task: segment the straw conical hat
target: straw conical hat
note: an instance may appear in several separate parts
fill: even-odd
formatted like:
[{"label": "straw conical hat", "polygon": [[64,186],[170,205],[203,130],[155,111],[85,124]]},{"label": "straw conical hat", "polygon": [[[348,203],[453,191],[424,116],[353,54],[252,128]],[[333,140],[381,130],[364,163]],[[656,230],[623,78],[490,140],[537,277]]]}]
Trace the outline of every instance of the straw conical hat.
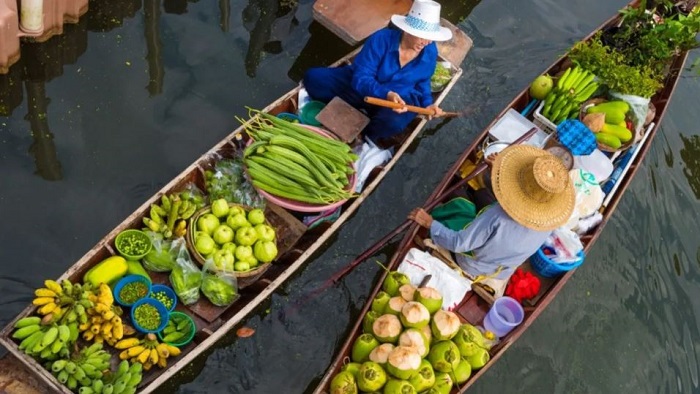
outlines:
[{"label": "straw conical hat", "polygon": [[575,191],[570,179],[568,172],[561,161],[555,156],[541,149],[526,145],[514,145],[503,150],[497,156],[492,168],[492,187],[496,198],[508,215],[518,223],[528,228],[540,231],[547,231],[556,229],[566,223],[573,211],[575,203]]}]

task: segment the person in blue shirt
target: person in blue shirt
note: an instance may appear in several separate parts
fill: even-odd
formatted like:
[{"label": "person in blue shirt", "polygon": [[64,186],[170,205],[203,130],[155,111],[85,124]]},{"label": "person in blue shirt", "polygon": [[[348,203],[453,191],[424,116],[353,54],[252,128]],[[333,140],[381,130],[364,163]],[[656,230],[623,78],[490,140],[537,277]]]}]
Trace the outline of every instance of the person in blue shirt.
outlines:
[{"label": "person in blue shirt", "polygon": [[365,110],[371,121],[363,131],[366,136],[376,142],[380,139],[389,138],[401,132],[415,118],[416,114],[407,112],[406,108],[391,109],[367,104],[363,101],[365,96],[375,97],[398,103],[430,108],[434,110],[434,116],[440,116],[444,113],[432,100],[430,80],[435,70],[437,59],[437,47],[434,41],[442,41],[451,39],[452,32],[447,28],[440,26],[440,4],[434,1],[424,0],[415,0],[407,16],[394,15],[391,20],[398,29],[392,28],[381,29],[369,37],[351,65],[331,68],[322,67],[309,69],[305,74],[303,80],[304,86],[312,99],[327,102],[337,96],[356,108]]}]

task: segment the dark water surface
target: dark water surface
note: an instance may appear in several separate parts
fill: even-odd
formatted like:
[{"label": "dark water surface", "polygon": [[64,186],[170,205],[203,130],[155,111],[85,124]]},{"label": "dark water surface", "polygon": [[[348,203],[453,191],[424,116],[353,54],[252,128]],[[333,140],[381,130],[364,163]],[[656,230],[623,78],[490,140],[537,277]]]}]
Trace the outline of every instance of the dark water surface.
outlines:
[{"label": "dark water surface", "polygon": [[[308,66],[332,62],[350,49],[312,19],[312,1],[234,0],[188,2],[173,0],[92,0],[86,17],[46,44],[24,45],[21,63],[0,79],[0,265],[0,324],[4,325],[30,301],[33,290],[47,277],[57,277],[152,194],[236,126],[235,115],[245,115],[244,105],[261,108],[293,87]],[[700,186],[700,112],[696,111],[700,81],[686,70],[647,158],[587,261],[538,320],[474,387],[474,392],[615,393],[699,392],[698,369],[700,290],[700,243],[698,233]],[[420,205],[464,148],[517,93],[570,46],[626,4],[624,0],[551,0],[455,1],[443,1],[444,14],[474,38],[474,48],[462,65],[465,73],[444,104],[445,109],[477,108],[479,112],[468,118],[432,122],[382,184],[328,246],[283,287],[245,323],[258,331],[248,340],[230,336],[160,391],[188,393],[296,393],[311,390],[321,377],[357,316],[379,272],[379,266],[366,264],[294,314],[286,308],[311,288],[315,288],[367,246],[403,221],[410,208]],[[688,64],[699,58],[694,52]]]}]

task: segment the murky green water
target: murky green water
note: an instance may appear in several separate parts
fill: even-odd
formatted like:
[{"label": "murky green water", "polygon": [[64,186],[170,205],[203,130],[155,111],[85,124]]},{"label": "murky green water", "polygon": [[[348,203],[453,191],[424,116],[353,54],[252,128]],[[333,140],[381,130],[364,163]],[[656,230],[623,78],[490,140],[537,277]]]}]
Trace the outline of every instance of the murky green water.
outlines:
[{"label": "murky green water", "polygon": [[[93,0],[88,15],[48,43],[23,46],[22,61],[0,80],[0,142],[0,324],[4,325],[30,301],[32,291],[45,278],[59,275],[152,194],[236,126],[235,116],[245,114],[244,106],[262,107],[293,87],[308,66],[332,62],[350,49],[312,19],[312,2],[285,4],[274,1]],[[474,392],[611,392],[698,392],[698,373],[700,246],[697,229],[700,193],[700,113],[695,109],[700,81],[688,70],[681,80],[660,131],[643,165],[591,255],[544,314],[474,387]],[[444,14],[473,37],[475,46],[463,64],[464,75],[444,104],[445,109],[479,108],[474,116],[442,122],[434,121],[355,216],[310,264],[281,288],[245,323],[258,331],[249,339],[228,338],[160,391],[185,393],[222,392],[292,393],[309,391],[322,375],[358,313],[379,272],[373,264],[361,266],[341,283],[294,313],[287,308],[308,289],[315,288],[367,246],[404,220],[408,210],[424,201],[441,176],[473,138],[511,98],[571,45],[624,5],[624,1],[507,0],[483,2],[443,1]]]}]

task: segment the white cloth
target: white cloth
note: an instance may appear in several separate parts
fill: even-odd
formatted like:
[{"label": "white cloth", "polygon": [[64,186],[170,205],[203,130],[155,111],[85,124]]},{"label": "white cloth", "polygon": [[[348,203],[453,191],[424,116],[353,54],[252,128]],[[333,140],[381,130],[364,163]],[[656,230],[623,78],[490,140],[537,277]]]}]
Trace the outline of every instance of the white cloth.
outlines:
[{"label": "white cloth", "polygon": [[366,139],[358,153],[359,158],[355,164],[356,168],[357,180],[355,191],[359,193],[362,189],[366,180],[373,168],[391,160],[392,155],[391,151],[378,148],[371,140]]},{"label": "white cloth", "polygon": [[468,291],[470,291],[472,282],[459,274],[439,259],[427,253],[415,248],[411,248],[396,270],[408,276],[412,285],[418,286],[426,275],[433,275],[427,286],[437,289],[443,297],[443,309],[450,310],[458,306]]}]

